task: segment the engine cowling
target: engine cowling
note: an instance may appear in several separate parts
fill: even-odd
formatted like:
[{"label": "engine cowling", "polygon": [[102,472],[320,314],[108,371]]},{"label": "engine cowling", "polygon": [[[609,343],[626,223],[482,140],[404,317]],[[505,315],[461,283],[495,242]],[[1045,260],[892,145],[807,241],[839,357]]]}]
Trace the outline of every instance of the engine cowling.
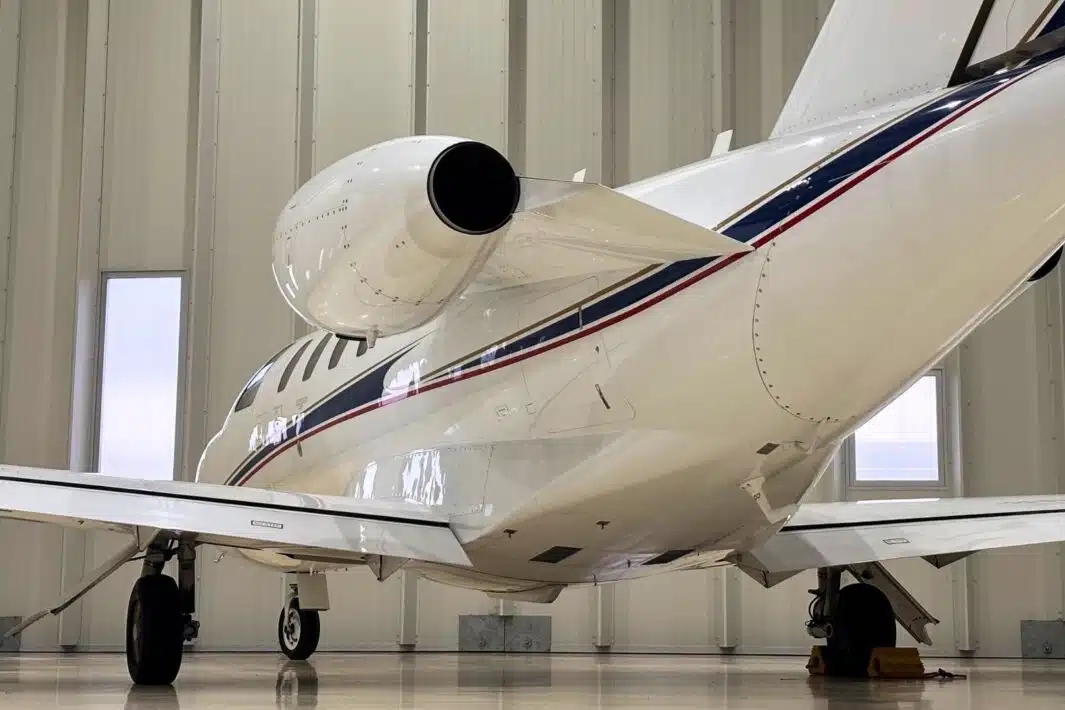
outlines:
[{"label": "engine cowling", "polygon": [[520,181],[506,158],[486,144],[454,137],[418,136],[393,140],[361,150],[329,166],[302,186],[283,209],[274,232],[273,269],[276,281],[288,305],[313,326],[349,337],[372,338],[409,331],[432,320],[467,286],[506,231],[520,200]]}]

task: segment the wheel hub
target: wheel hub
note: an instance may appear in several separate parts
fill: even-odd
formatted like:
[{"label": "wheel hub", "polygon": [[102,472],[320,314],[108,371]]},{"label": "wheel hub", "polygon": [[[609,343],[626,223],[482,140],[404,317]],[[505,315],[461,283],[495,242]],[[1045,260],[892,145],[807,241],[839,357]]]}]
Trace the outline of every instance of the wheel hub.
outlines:
[{"label": "wheel hub", "polygon": [[283,637],[287,648],[291,649],[295,649],[299,643],[301,631],[301,624],[299,612],[297,609],[290,607],[286,613],[286,617],[283,629]]}]

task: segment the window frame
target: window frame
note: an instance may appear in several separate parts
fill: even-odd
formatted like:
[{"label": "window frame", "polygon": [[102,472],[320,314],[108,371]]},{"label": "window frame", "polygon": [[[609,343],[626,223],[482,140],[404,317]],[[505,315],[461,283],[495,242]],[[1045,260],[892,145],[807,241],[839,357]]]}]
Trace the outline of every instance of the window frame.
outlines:
[{"label": "window frame", "polygon": [[99,287],[96,295],[95,334],[95,361],[92,376],[92,407],[90,449],[91,471],[100,472],[104,365],[108,286],[111,281],[125,279],[178,278],[180,282],[180,303],[179,318],[177,387],[174,418],[174,453],[171,480],[178,480],[184,468],[185,433],[185,417],[187,405],[188,347],[190,280],[188,270],[116,270],[107,269],[99,271]]},{"label": "window frame", "polygon": [[[909,480],[875,481],[859,480],[857,476],[856,455],[856,431],[847,436],[841,447],[840,457],[846,484],[847,490],[868,492],[897,490],[908,491],[916,490],[942,492],[949,488],[951,460],[950,454],[954,434],[951,429],[947,385],[949,375],[945,365],[939,364],[925,372],[909,384],[909,389],[926,376],[935,377],[936,406],[937,448],[938,478],[934,480]],[[907,390],[903,390],[899,392],[900,396]]]}]

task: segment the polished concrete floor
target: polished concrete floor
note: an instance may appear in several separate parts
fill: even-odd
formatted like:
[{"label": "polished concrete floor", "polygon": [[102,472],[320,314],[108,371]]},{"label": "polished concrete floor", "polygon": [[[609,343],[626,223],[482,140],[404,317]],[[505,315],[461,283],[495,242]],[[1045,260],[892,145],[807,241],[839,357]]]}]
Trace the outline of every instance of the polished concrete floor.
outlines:
[{"label": "polished concrete floor", "polygon": [[187,655],[180,678],[173,689],[130,689],[122,655],[0,656],[0,709],[36,710],[40,708],[176,710],[266,708],[427,708],[446,710],[453,708],[746,708],[763,710],[819,708],[841,710],[911,708],[929,710],[969,708],[995,710],[1062,709],[1065,705],[1065,661],[1016,662],[928,660],[926,667],[968,674],[968,679],[911,681],[834,681],[806,676],[801,658],[552,655],[548,656],[513,656],[437,654],[320,654],[307,663],[286,663],[269,654],[200,654]]}]

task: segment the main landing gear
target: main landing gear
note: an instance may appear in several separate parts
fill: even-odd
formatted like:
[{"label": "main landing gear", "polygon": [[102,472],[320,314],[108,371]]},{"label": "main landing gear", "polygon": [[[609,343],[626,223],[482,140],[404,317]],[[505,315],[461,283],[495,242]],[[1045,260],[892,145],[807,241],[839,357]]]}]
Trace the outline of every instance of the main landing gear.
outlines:
[{"label": "main landing gear", "polygon": [[[168,685],[175,680],[181,665],[184,643],[198,636],[198,623],[191,618],[195,608],[195,546],[191,541],[160,539],[148,546],[141,576],[135,583],[128,602],[126,626],[126,652],[127,666],[131,679],[138,685]],[[176,556],[179,562],[178,580],[162,573],[166,562]]]},{"label": "main landing gear", "polygon": [[810,592],[816,596],[810,606],[810,619],[807,623],[807,632],[814,638],[826,640],[823,657],[828,674],[834,676],[865,677],[875,648],[894,648],[896,644],[896,616],[891,603],[885,593],[872,584],[860,583],[841,587],[842,568],[818,569],[818,588]]},{"label": "main landing gear", "polygon": [[[126,626],[126,653],[128,673],[135,684],[145,686],[167,686],[176,679],[181,666],[184,644],[198,637],[199,623],[192,618],[195,608],[195,570],[196,547],[193,541],[160,536],[149,545],[145,554],[141,577],[135,583],[128,602]],[[321,627],[319,612],[330,608],[325,574],[297,574],[290,577],[290,593],[278,619],[278,638],[281,651],[291,660],[305,660],[313,654],[319,644]],[[178,562],[178,578],[163,574],[166,563],[176,558]]]}]

